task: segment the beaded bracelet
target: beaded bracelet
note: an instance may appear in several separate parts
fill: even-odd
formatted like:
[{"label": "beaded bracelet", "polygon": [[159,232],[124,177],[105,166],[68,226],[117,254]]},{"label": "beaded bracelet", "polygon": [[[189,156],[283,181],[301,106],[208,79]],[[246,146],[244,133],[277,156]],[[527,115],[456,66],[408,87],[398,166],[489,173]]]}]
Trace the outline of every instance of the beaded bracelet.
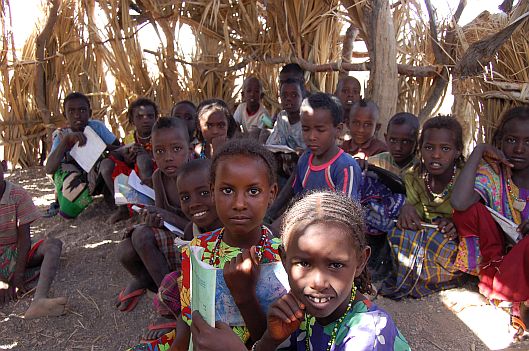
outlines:
[{"label": "beaded bracelet", "polygon": [[251,351],[255,351],[257,350],[256,346],[257,346],[260,340],[257,340],[253,345],[251,349]]}]

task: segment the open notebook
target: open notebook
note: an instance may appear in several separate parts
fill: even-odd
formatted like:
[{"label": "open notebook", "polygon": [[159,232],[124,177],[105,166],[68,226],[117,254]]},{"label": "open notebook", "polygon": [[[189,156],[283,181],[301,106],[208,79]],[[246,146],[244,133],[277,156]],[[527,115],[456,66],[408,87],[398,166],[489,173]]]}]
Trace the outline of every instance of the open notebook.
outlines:
[{"label": "open notebook", "polygon": [[499,225],[508,238],[515,243],[519,242],[521,238],[521,234],[517,231],[518,225],[490,207],[487,207],[493,218]]},{"label": "open notebook", "polygon": [[103,152],[107,146],[104,142],[99,136],[90,126],[86,126],[83,132],[87,139],[86,145],[80,146],[78,142],[70,149],[70,154],[81,167],[88,173],[92,168]]}]

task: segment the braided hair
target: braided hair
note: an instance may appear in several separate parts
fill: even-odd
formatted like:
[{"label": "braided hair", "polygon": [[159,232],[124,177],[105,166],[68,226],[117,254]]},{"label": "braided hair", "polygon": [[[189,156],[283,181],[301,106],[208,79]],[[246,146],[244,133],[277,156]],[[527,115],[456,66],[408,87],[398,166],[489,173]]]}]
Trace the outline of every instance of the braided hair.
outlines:
[{"label": "braided hair", "polygon": [[[359,256],[367,246],[365,234],[365,229],[364,212],[360,204],[341,193],[337,192],[323,191],[317,191],[309,193],[294,203],[286,212],[283,219],[281,231],[282,235],[282,243],[286,251],[289,239],[294,233],[298,233],[304,231],[309,226],[316,223],[333,223],[345,228],[347,233],[351,238],[354,244],[353,248]],[[360,275],[353,281],[361,293],[370,294],[373,292],[369,273],[364,269]]]}]

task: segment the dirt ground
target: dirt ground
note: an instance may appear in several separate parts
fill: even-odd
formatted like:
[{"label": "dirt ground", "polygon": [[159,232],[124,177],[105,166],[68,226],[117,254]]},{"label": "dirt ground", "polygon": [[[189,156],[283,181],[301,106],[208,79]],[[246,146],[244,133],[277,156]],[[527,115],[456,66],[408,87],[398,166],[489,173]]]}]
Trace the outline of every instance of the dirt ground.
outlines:
[{"label": "dirt ground", "polygon": [[[41,220],[32,228],[35,238],[47,236],[61,239],[64,243],[60,269],[51,291],[52,296],[68,296],[68,313],[61,317],[26,320],[22,317],[30,302],[29,296],[0,308],[0,350],[123,350],[139,341],[145,328],[155,318],[151,306],[152,296],[144,296],[134,311],[127,313],[119,312],[114,305],[117,294],[126,284],[128,276],[116,258],[115,253],[116,246],[126,228],[134,223],[133,219],[112,226],[106,223],[110,210],[100,197],[91,206],[75,220],[66,221],[58,216]],[[504,349],[529,350],[529,341],[511,344],[512,332],[508,327],[508,315],[490,306],[475,292],[474,283],[469,283],[462,289],[456,289],[436,294],[420,300],[406,300],[397,302],[378,297],[375,302],[390,312],[402,332],[409,342],[413,350],[477,350]],[[34,202],[44,211],[53,199],[53,185],[40,168],[18,170],[7,176],[8,180],[21,184],[32,194]]]}]

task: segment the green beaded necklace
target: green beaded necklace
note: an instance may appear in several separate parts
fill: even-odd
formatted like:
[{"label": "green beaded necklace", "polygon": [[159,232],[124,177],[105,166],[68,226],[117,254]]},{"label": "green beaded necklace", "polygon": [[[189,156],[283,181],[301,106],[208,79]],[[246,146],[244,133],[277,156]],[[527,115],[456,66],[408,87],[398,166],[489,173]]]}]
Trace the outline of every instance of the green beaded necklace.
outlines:
[{"label": "green beaded necklace", "polygon": [[[356,295],[356,286],[353,284],[351,295],[347,308],[343,315],[336,321],[331,334],[331,337],[327,345],[326,351],[330,351],[332,346],[336,339],[337,333],[343,321],[347,315],[350,311],[354,302]],[[311,330],[310,319],[312,318],[309,314],[305,314],[306,335],[305,340],[306,351],[311,351],[310,344],[310,340]]]}]

